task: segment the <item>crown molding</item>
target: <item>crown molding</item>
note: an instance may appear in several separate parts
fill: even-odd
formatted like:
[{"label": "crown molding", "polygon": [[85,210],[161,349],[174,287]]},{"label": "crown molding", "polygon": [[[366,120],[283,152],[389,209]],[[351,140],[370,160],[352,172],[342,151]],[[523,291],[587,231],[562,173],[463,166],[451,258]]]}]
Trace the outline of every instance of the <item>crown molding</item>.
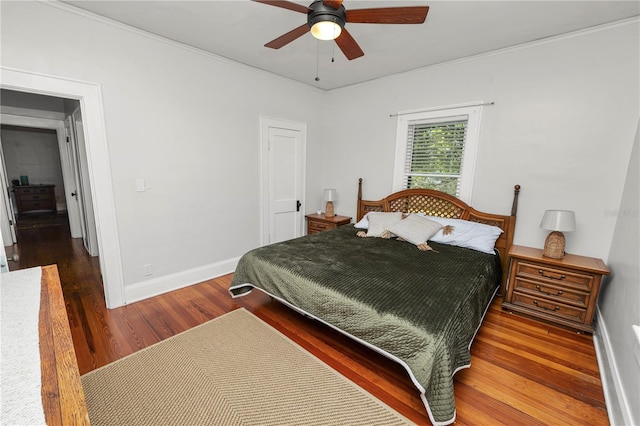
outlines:
[{"label": "crown molding", "polygon": [[393,80],[430,70],[476,61],[481,59],[536,47],[561,41],[593,34],[627,26],[640,24],[640,16],[628,18],[562,34],[548,37],[516,45],[490,51],[453,60],[443,62],[391,75],[365,81],[332,89],[327,92],[329,92],[365,86]]},{"label": "crown molding", "polygon": [[272,78],[315,92],[324,92],[324,90],[292,79],[287,78],[271,72],[242,63],[177,41],[148,32],[114,20],[96,14],[62,2],[58,0],[37,0],[38,2],[57,9],[106,25],[143,37],[180,49],[199,55],[203,56],[221,63]]}]

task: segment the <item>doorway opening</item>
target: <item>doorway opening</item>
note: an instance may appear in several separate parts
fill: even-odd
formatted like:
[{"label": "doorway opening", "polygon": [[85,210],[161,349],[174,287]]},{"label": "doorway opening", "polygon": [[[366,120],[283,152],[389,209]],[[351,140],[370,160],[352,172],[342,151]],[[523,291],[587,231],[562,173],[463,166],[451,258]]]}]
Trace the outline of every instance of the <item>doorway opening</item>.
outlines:
[{"label": "doorway opening", "polygon": [[[37,253],[26,253],[23,245],[17,244],[24,231],[43,228],[58,227],[59,238],[81,238],[88,254],[94,257],[98,255],[97,245],[91,245],[90,235],[95,235],[95,222],[91,221],[94,229],[89,232],[87,216],[93,213],[83,204],[82,189],[90,192],[90,184],[81,185],[83,177],[81,172],[77,138],[76,122],[81,122],[80,108],[77,101],[32,94],[2,90],[2,124],[0,128],[0,174],[3,187],[7,189],[6,194],[2,199],[2,238],[8,260],[7,265],[9,270],[18,269],[21,255],[37,259]],[[52,118],[41,118],[48,115]],[[65,112],[65,108],[73,113]]]},{"label": "doorway opening", "polygon": [[16,227],[45,226],[68,220],[72,238],[81,238],[90,256],[98,256],[96,230],[91,203],[92,196],[87,172],[88,168],[85,152],[80,103],[76,100],[2,89],[2,121],[0,143],[0,179],[7,190],[0,201],[2,205],[2,237],[5,247],[17,243]]},{"label": "doorway opening", "polygon": [[[67,99],[77,101],[82,111],[83,125],[83,133],[86,143],[86,157],[92,191],[95,222],[97,233],[96,242],[101,256],[98,257],[107,307],[114,308],[125,304],[123,272],[117,228],[115,207],[104,116],[101,88],[99,84],[27,71],[0,67],[0,89]],[[3,96],[2,103],[6,102]]]},{"label": "doorway opening", "polygon": [[[49,129],[22,127],[2,124],[0,128],[0,142],[4,159],[2,163],[8,188],[9,202],[9,208],[13,210],[16,230],[37,228],[49,226],[59,226],[68,223],[67,204],[64,198],[66,190],[64,182],[56,132],[54,129]],[[5,244],[17,242],[9,240],[14,235],[2,236]]]}]

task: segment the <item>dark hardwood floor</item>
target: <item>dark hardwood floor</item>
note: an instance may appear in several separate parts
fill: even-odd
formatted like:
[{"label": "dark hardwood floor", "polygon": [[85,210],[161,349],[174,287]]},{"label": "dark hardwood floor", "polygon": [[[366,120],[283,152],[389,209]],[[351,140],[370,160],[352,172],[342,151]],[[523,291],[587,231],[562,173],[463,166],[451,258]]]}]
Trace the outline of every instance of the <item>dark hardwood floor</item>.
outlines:
[{"label": "dark hardwood floor", "polygon": [[[227,291],[231,274],[112,310],[106,310],[97,258],[87,256],[80,240],[72,240],[66,225],[19,230],[19,243],[14,247],[20,257],[19,262],[10,262],[11,270],[57,263],[80,371],[83,374],[232,310],[244,307],[286,335],[329,365],[416,423],[430,424],[423,405],[405,370],[397,364],[314,321],[307,319],[257,291],[239,299],[232,299]],[[472,367],[456,373],[455,378],[457,425],[607,425],[608,421],[592,337],[501,311],[499,298],[494,301],[472,346]]]}]

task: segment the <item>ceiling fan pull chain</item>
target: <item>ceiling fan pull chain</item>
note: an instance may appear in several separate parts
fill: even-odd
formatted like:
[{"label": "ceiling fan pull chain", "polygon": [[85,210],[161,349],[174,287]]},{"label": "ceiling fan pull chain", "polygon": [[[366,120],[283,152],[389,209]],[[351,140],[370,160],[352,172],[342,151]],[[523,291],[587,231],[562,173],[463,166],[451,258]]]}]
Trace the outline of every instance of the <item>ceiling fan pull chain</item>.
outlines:
[{"label": "ceiling fan pull chain", "polygon": [[317,46],[316,69],[316,73],[315,82],[320,81],[319,74],[319,52],[320,42],[321,41],[317,40]]}]

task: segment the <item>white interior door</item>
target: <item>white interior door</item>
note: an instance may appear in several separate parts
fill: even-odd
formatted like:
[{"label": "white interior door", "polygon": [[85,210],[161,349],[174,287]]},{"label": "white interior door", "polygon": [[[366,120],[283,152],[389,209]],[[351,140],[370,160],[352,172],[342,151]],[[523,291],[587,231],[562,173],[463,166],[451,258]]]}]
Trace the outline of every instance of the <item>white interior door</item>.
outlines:
[{"label": "white interior door", "polygon": [[6,173],[6,169],[1,141],[0,144],[0,183],[3,193],[0,202],[2,211],[0,221],[1,232],[3,244],[11,245],[17,242],[15,226],[16,221],[9,193],[10,187]]},{"label": "white interior door", "polygon": [[306,129],[305,124],[263,119],[262,145],[263,159],[263,210],[266,215],[263,238],[263,244],[269,244],[295,238],[303,235],[304,215],[304,176]]},{"label": "white interior door", "polygon": [[85,143],[84,130],[80,108],[77,108],[72,114],[72,128],[70,141],[75,175],[76,179],[76,191],[75,195],[78,201],[81,227],[84,245],[88,253],[92,256],[98,256],[98,251],[96,225],[95,220],[89,176],[88,165],[86,160],[87,156]]},{"label": "white interior door", "polygon": [[77,190],[75,166],[73,151],[73,147],[71,141],[71,119],[70,115],[67,119],[61,122],[57,130],[59,142],[59,149],[63,179],[65,200],[70,228],[71,238],[82,238],[80,207],[76,196]]},{"label": "white interior door", "polygon": [[73,175],[73,186],[69,188],[70,194],[73,200],[68,206],[69,212],[73,207],[78,217],[79,227],[80,231],[79,235],[83,240],[86,249],[87,246],[87,224],[84,212],[81,184],[80,161],[78,157],[78,151],[77,146],[75,125],[73,116],[68,116],[67,126],[69,139],[68,146],[69,146],[68,150],[69,160]]}]

